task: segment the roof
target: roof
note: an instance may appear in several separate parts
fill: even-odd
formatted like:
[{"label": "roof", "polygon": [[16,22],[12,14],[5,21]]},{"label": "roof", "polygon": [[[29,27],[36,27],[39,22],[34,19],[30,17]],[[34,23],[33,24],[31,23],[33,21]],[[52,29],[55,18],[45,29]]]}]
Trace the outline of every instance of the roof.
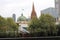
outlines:
[{"label": "roof", "polygon": [[17,21],[25,21],[27,18],[24,16],[23,15],[22,13],[20,17],[19,16]]}]

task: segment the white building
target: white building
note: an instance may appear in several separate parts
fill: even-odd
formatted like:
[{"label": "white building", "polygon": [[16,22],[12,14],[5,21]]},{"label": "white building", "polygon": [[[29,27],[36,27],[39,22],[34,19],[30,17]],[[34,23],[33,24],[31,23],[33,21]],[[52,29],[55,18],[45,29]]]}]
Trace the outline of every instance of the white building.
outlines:
[{"label": "white building", "polygon": [[21,15],[18,19],[17,21],[19,24],[19,28],[17,29],[21,32],[22,31],[23,32],[25,32],[30,33],[25,29],[23,29],[28,27],[29,20],[28,22],[28,20],[25,16],[24,17],[22,13]]}]

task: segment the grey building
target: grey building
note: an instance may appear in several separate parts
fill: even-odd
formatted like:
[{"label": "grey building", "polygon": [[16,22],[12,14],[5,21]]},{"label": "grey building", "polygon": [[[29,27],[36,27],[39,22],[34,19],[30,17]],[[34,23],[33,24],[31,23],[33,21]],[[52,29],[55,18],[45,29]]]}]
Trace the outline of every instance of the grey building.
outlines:
[{"label": "grey building", "polygon": [[55,7],[57,12],[59,16],[60,19],[60,0],[55,0]]},{"label": "grey building", "polygon": [[47,14],[47,13],[53,16],[56,20],[57,21],[58,19],[58,15],[55,8],[50,7],[41,11],[42,14]]},{"label": "grey building", "polygon": [[14,13],[12,16],[14,21],[16,22],[16,15]]}]

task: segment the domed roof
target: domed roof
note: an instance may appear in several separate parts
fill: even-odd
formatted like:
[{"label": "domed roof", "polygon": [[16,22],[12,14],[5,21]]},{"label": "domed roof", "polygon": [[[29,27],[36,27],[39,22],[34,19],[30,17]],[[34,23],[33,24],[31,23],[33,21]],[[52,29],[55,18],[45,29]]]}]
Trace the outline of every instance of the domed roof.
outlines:
[{"label": "domed roof", "polygon": [[17,21],[25,21],[26,19],[25,15],[24,17],[23,14],[21,14],[21,15],[18,19]]}]

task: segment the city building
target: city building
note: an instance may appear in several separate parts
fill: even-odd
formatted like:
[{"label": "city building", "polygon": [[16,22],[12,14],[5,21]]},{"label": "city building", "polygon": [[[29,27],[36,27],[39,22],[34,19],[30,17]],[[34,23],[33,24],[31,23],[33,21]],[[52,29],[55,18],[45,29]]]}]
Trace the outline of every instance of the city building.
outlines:
[{"label": "city building", "polygon": [[49,14],[53,16],[56,20],[57,21],[58,20],[58,16],[57,12],[55,8],[50,7],[41,11],[41,14]]},{"label": "city building", "polygon": [[12,17],[15,22],[16,22],[16,15],[14,14],[13,13]]},{"label": "city building", "polygon": [[55,0],[55,7],[59,17],[58,21],[59,20],[60,22],[60,0]]},{"label": "city building", "polygon": [[32,6],[31,18],[32,20],[33,17],[37,17],[36,12],[34,6],[34,2]]},{"label": "city building", "polygon": [[28,22],[26,17],[22,14],[21,15],[18,19],[17,22],[18,22],[20,26],[25,27],[27,27]]},{"label": "city building", "polygon": [[[28,25],[30,21],[33,17],[37,17],[36,12],[35,13],[34,2],[32,6],[32,12],[31,12],[31,17],[30,18],[27,18],[22,13],[20,17],[18,17],[17,22],[19,24],[19,28],[18,29],[20,33],[21,31],[25,33],[26,32],[29,33],[28,31],[22,29],[29,27]],[[25,31],[25,32],[24,32]]]},{"label": "city building", "polygon": [[60,23],[60,0],[55,0],[55,8],[57,12],[58,16],[58,21],[55,23],[58,24]]},{"label": "city building", "polygon": [[[24,33],[26,32],[28,32],[23,29],[28,27],[28,21],[27,18],[22,13],[20,17],[19,16],[17,21],[19,23],[19,28],[18,29],[20,32],[24,32]],[[25,31],[25,32],[24,31]]]}]

